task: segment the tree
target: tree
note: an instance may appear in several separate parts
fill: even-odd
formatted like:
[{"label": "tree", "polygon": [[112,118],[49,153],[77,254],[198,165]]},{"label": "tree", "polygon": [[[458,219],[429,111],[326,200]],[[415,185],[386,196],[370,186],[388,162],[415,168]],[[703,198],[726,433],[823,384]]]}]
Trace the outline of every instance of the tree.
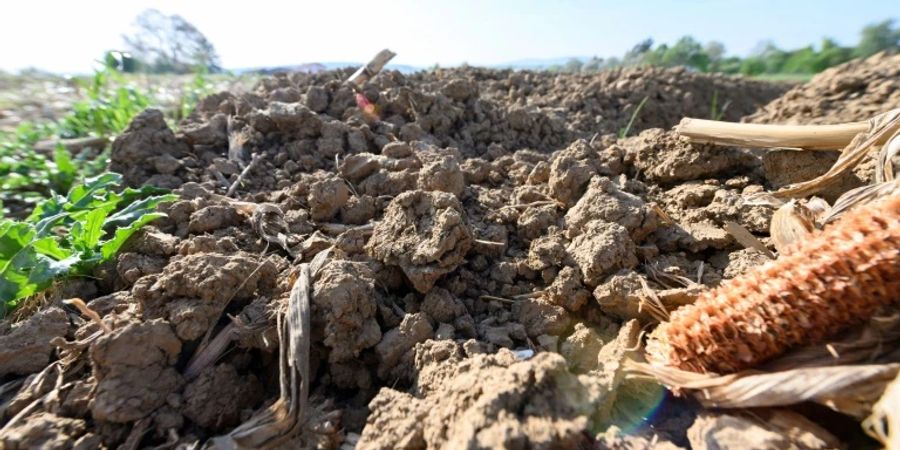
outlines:
[{"label": "tree", "polygon": [[604,62],[603,58],[601,58],[594,56],[583,65],[582,70],[586,72],[594,72],[600,70],[603,66]]},{"label": "tree", "polygon": [[571,58],[565,63],[564,70],[568,72],[579,72],[584,64],[580,60],[575,58]]},{"label": "tree", "polygon": [[704,51],[707,55],[709,59],[709,71],[719,71],[725,54],[725,46],[721,42],[715,41],[710,41],[705,45]]},{"label": "tree", "polygon": [[633,65],[641,63],[645,54],[652,48],[654,42],[652,38],[647,38],[634,45],[630,50],[626,52],[623,58],[623,63],[627,65]]},{"label": "tree", "polygon": [[882,22],[865,26],[861,32],[861,38],[859,43],[855,50],[856,56],[863,57],[867,57],[872,55],[881,51],[896,51],[900,50],[900,28],[895,29],[893,25],[894,19],[889,19]]},{"label": "tree", "polygon": [[701,71],[707,71],[709,64],[709,57],[704,51],[700,43],[690,36],[684,36],[677,41],[672,47],[668,48],[662,56],[662,65],[671,67],[676,66],[686,66],[694,68]]},{"label": "tree", "polygon": [[168,16],[155,9],[148,9],[136,17],[134,33],[123,37],[131,54],[142,63],[144,69],[153,72],[164,72],[187,73],[199,66],[211,72],[221,71],[219,58],[211,42],[193,25],[180,16],[176,15]]}]

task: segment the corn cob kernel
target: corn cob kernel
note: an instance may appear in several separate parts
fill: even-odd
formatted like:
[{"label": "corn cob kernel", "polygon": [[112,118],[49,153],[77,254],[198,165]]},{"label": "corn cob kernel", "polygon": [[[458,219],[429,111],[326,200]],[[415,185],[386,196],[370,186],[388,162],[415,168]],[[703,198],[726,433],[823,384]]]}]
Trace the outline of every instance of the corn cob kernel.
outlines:
[{"label": "corn cob kernel", "polygon": [[824,230],[794,243],[778,258],[702,294],[694,303],[674,311],[669,321],[658,326],[647,341],[647,357],[650,363],[698,372],[728,373],[748,368],[781,354],[790,347],[817,343],[838,332],[868,319],[882,306],[896,303],[900,298],[900,196],[894,195],[885,200],[857,208]]}]

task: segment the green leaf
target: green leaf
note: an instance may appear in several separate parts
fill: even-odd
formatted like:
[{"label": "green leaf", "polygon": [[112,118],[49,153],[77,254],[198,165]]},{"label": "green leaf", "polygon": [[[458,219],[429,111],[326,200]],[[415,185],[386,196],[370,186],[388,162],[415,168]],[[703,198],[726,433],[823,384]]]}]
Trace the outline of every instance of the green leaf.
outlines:
[{"label": "green leaf", "polygon": [[149,213],[143,215],[126,227],[118,228],[113,238],[104,242],[101,247],[101,253],[102,261],[106,261],[118,252],[118,251],[124,244],[132,234],[146,224],[153,220],[167,216],[163,213]]},{"label": "green leaf", "polygon": [[91,178],[85,179],[84,184],[72,188],[67,197],[67,201],[72,205],[67,209],[74,210],[85,209],[91,207],[97,199],[93,198],[95,193],[112,188],[121,183],[122,176],[116,173],[108,172]]},{"label": "green leaf", "polygon": [[55,149],[54,154],[54,162],[58,171],[62,173],[74,176],[77,172],[77,168],[71,159],[71,155],[67,149],[62,144],[58,144]]},{"label": "green leaf", "polygon": [[85,216],[83,221],[84,227],[84,232],[83,239],[81,243],[86,249],[91,249],[97,246],[103,234],[104,222],[108,215],[110,209],[102,208],[98,208],[90,212]]},{"label": "green leaf", "polygon": [[125,226],[130,223],[141,218],[143,216],[153,212],[160,203],[176,201],[178,197],[172,193],[167,195],[153,196],[132,203],[122,210],[115,213],[109,217],[103,225],[104,228],[116,226],[117,227]]},{"label": "green leaf", "polygon": [[46,237],[34,241],[32,244],[35,250],[36,251],[41,254],[46,255],[58,260],[62,260],[71,256],[72,256],[73,252],[67,249],[63,249],[59,244],[58,239],[54,237]]},{"label": "green leaf", "polygon": [[0,224],[0,274],[4,271],[11,260],[13,260],[19,252],[26,248],[36,234],[35,230],[30,224],[10,221],[2,221]]}]

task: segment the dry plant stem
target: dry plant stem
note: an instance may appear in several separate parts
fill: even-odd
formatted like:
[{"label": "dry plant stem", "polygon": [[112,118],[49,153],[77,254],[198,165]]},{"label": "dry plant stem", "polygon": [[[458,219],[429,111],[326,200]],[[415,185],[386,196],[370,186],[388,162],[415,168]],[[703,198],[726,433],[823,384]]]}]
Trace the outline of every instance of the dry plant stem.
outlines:
[{"label": "dry plant stem", "polygon": [[778,125],[737,123],[691,118],[684,118],[675,129],[679,134],[689,138],[692,142],[760,148],[792,148],[810,150],[840,150],[850,143],[857,134],[868,131],[869,122],[856,122],[834,125]]},{"label": "dry plant stem", "polygon": [[207,444],[206,448],[230,449],[250,449],[278,447],[301,433],[307,420],[310,377],[309,367],[311,330],[310,306],[313,277],[329,258],[331,253],[330,249],[319,253],[310,263],[301,264],[291,290],[286,310],[277,316],[277,325],[279,344],[279,397],[274,403],[265,408],[259,410],[248,420],[227,434],[214,438]]},{"label": "dry plant stem", "polygon": [[379,73],[384,67],[397,54],[387,49],[383,49],[367,64],[363,66],[347,79],[347,83],[356,88],[360,88],[369,80]]},{"label": "dry plant stem", "polygon": [[251,161],[242,171],[226,192],[226,197],[231,197],[237,189],[247,175],[261,158],[261,155],[257,153],[253,155]]},{"label": "dry plant stem", "polygon": [[672,313],[671,320],[655,329],[647,343],[647,359],[655,365],[700,372],[728,373],[752,367],[785,352],[788,348],[821,342],[824,338],[867,320],[881,307],[896,304],[900,297],[900,196],[895,195],[883,201],[859,207],[823,231],[788,248],[780,257],[704,293],[695,302]]},{"label": "dry plant stem", "polygon": [[725,224],[725,230],[730,234],[742,245],[746,248],[752,248],[762,253],[770,259],[774,259],[775,257],[774,253],[770,250],[757,238],[744,227],[736,222],[726,221]]},{"label": "dry plant stem", "polygon": [[112,332],[112,329],[105,323],[100,318],[99,314],[89,308],[81,298],[73,298],[68,300],[63,301],[64,304],[71,305],[77,308],[81,313],[83,315],[87,317],[97,324],[107,333]]},{"label": "dry plant stem", "polygon": [[213,364],[225,351],[227,347],[234,338],[236,332],[236,328],[233,322],[229,322],[211,341],[202,344],[200,349],[195,353],[189,362],[184,374],[185,379],[190,380],[194,379],[205,369]]},{"label": "dry plant stem", "polygon": [[147,432],[152,421],[152,417],[145,417],[135,422],[128,436],[123,444],[119,448],[119,450],[134,450],[138,449],[141,441]]}]

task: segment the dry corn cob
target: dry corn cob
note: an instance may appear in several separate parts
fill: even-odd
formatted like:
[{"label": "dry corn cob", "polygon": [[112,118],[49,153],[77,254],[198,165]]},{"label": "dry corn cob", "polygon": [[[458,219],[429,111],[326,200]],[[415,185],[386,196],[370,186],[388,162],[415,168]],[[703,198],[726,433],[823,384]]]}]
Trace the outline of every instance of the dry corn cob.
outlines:
[{"label": "dry corn cob", "polygon": [[900,195],[893,195],[885,200],[857,208],[824,230],[792,244],[780,257],[701,295],[694,304],[676,310],[669,321],[660,325],[651,335],[647,344],[647,358],[651,363],[699,372],[728,373],[748,368],[782,353],[790,347],[816,343],[835,333],[866,320],[881,306],[896,303],[900,298]]}]

